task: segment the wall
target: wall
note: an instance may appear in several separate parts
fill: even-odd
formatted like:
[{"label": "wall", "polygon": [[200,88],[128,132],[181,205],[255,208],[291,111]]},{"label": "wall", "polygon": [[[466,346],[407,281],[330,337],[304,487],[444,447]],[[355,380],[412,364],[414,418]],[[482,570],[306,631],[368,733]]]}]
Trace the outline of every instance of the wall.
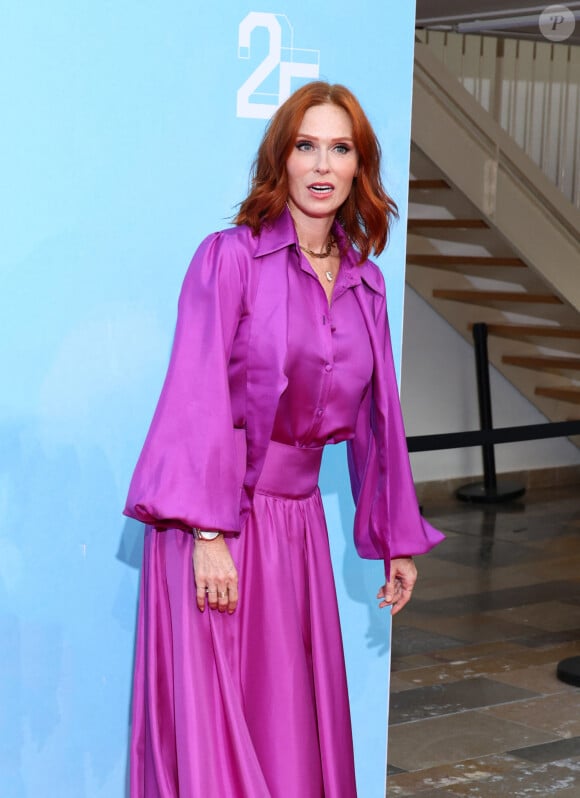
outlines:
[{"label": "wall", "polygon": [[[238,26],[256,6],[235,0],[194,2],[53,0],[50,4],[4,4],[0,16],[0,94],[3,99],[0,196],[3,335],[0,344],[4,377],[0,400],[0,638],[4,646],[0,667],[0,792],[11,798],[113,798],[124,794],[135,613],[143,528],[121,517],[127,485],[159,392],[173,330],[177,292],[191,254],[204,235],[226,225],[246,189],[248,170],[268,112],[256,106],[279,102],[281,77],[285,90],[316,74],[351,86],[365,105],[385,146],[387,183],[401,205],[402,218],[383,263],[389,275],[390,306],[395,342],[400,343],[401,327],[412,66],[413,4],[390,14],[387,5],[361,0],[348,18],[332,3],[283,2],[266,7],[267,17],[248,18],[249,47]],[[389,645],[389,617],[376,611],[374,598],[382,568],[355,560],[350,541],[351,509],[342,465],[330,459],[323,477],[347,648],[361,795],[383,797]],[[236,98],[256,73],[261,94]],[[270,50],[274,71],[255,73]]]},{"label": "wall", "polygon": [[[479,428],[476,379],[473,348],[414,291],[407,286],[405,296],[401,395],[407,435],[417,435],[471,430]],[[495,450],[497,472],[504,472],[580,464],[580,450],[566,439],[557,438],[497,446]],[[482,476],[481,449],[465,448],[411,454],[411,460],[415,481],[420,482],[466,476]],[[491,366],[490,375],[494,427],[544,423],[546,418],[498,372]]]}]

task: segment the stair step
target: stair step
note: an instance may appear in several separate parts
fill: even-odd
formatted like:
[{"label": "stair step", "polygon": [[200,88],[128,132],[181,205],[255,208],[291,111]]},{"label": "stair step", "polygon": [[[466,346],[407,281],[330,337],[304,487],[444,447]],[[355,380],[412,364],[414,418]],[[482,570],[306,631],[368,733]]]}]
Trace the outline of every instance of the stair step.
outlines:
[{"label": "stair step", "polygon": [[[487,325],[488,329],[488,334],[501,337],[516,338],[569,339],[575,340],[580,340],[580,328],[565,327],[542,325],[534,325],[511,323],[491,323]],[[470,330],[473,325],[469,325]]]},{"label": "stair step", "polygon": [[534,390],[536,395],[576,404],[580,404],[580,387],[572,387],[568,388],[564,387],[538,387]]},{"label": "stair step", "polygon": [[475,304],[486,304],[496,302],[516,304],[563,304],[562,300],[555,295],[549,294],[532,294],[524,292],[486,291],[475,290],[434,289],[432,293],[433,297],[436,298]]},{"label": "stair step", "polygon": [[471,266],[494,267],[498,266],[515,267],[525,267],[526,265],[520,258],[516,257],[484,256],[456,256],[436,254],[418,254],[408,253],[406,260],[410,264],[435,267],[440,266]]},{"label": "stair step", "polygon": [[503,363],[536,370],[540,370],[544,369],[549,370],[557,369],[566,370],[580,370],[580,357],[539,356],[527,356],[505,355],[501,357]]},{"label": "stair step", "polygon": [[409,181],[409,186],[410,190],[420,190],[443,189],[450,189],[451,187],[449,183],[442,179],[413,179]]},{"label": "stair step", "polygon": [[489,229],[487,223],[482,219],[473,218],[469,219],[430,219],[412,218],[408,220],[407,226],[409,230],[416,229]]}]

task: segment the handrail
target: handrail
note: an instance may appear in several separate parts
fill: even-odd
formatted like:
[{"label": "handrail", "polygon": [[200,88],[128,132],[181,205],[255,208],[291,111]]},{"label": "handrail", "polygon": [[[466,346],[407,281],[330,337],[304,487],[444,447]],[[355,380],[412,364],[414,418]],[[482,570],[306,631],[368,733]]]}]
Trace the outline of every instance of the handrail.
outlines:
[{"label": "handrail", "polygon": [[464,87],[542,170],[551,181],[576,207],[580,207],[580,48],[563,43],[556,45],[546,41],[525,42],[515,39],[424,30],[417,32],[417,41],[423,41]]},{"label": "handrail", "polygon": [[498,124],[449,71],[427,45],[417,43],[415,49],[412,137],[413,142],[478,210],[484,220],[508,240],[515,252],[528,266],[537,271],[556,294],[580,311],[580,213]]},{"label": "handrail", "polygon": [[576,210],[539,168],[533,169],[528,157],[499,124],[494,121],[475,99],[470,102],[461,83],[450,83],[446,78],[446,70],[439,60],[426,45],[415,43],[415,68],[414,77],[421,82],[430,94],[437,96],[444,102],[448,113],[452,113],[462,127],[469,130],[485,147],[493,163],[499,164],[533,195],[537,196],[539,186],[541,190],[543,206],[577,243],[579,235],[580,217]]}]

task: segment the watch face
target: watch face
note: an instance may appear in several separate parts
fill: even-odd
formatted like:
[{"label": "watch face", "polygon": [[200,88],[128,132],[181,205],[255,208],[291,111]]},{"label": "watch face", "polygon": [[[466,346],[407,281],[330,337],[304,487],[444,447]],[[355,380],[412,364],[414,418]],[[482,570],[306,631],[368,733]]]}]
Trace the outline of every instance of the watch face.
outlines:
[{"label": "watch face", "polygon": [[206,540],[213,540],[218,537],[220,533],[217,531],[207,531],[196,528],[193,530],[195,539]]}]

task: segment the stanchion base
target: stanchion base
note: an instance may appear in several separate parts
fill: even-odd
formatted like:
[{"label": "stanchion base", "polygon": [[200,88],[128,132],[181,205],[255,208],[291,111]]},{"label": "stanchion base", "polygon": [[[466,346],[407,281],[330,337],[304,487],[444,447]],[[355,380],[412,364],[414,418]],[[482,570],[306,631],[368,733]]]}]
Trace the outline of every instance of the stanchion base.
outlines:
[{"label": "stanchion base", "polygon": [[460,487],[456,492],[456,497],[461,500],[467,502],[490,504],[500,503],[510,501],[524,495],[526,489],[522,485],[507,481],[503,481],[493,490],[488,490],[483,482],[470,484]]},{"label": "stanchion base", "polygon": [[574,656],[560,661],[557,667],[557,675],[558,679],[568,684],[575,686],[580,686],[580,656]]}]

